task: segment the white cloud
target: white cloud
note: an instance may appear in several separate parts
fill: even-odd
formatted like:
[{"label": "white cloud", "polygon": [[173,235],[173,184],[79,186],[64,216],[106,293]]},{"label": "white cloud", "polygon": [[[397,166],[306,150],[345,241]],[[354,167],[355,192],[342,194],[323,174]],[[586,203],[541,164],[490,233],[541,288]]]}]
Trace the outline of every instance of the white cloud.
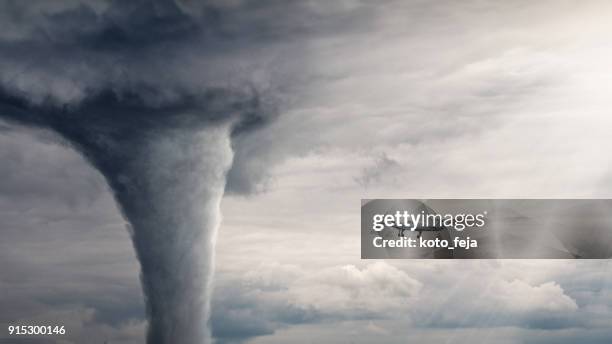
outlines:
[{"label": "white cloud", "polygon": [[[559,283],[553,281],[529,282],[522,273],[516,271],[510,275],[496,272],[496,267],[454,266],[454,272],[439,268],[410,271],[410,265],[405,268],[399,268],[382,261],[358,266],[351,265],[337,266],[314,270],[293,265],[267,264],[260,266],[247,275],[242,285],[259,301],[282,300],[301,309],[313,311],[320,317],[333,317],[341,319],[357,319],[361,317],[386,319],[399,316],[409,320],[412,325],[439,327],[519,326],[536,327],[563,327],[576,322],[573,314],[580,311],[577,302],[566,293]],[[453,279],[453,275],[463,277]],[[480,276],[475,279],[468,276]]]},{"label": "white cloud", "polygon": [[289,294],[295,298],[295,302],[305,308],[311,307],[323,313],[334,314],[341,314],[346,317],[357,315],[361,312],[366,313],[382,314],[406,309],[422,287],[421,283],[402,271],[384,262],[379,262],[365,266],[361,270],[353,265],[331,267],[300,278],[289,287]]}]

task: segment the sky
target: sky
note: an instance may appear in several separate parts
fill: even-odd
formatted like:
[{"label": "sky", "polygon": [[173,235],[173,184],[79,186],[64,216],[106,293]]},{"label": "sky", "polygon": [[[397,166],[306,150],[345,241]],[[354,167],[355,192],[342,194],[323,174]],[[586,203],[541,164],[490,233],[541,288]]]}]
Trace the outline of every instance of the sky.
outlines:
[{"label": "sky", "polygon": [[[603,1],[507,1],[496,4],[484,1],[449,2],[401,1],[367,2],[355,1],[251,2],[238,0],[206,4],[222,13],[217,20],[195,14],[196,21],[215,21],[204,44],[180,30],[181,40],[162,31],[156,38],[169,39],[172,52],[155,47],[144,57],[131,50],[121,50],[126,74],[113,72],[113,50],[81,48],[81,36],[71,36],[70,20],[55,20],[76,7],[89,14],[103,13],[109,5],[104,1],[88,4],[67,1],[55,6],[35,2],[25,10],[12,1],[1,2],[9,11],[0,11],[1,43],[4,58],[0,58],[0,85],[33,98],[78,104],[91,89],[137,84],[161,86],[168,100],[184,88],[247,84],[260,91],[265,102],[272,103],[269,123],[234,137],[235,156],[221,208],[223,218],[217,239],[211,325],[217,343],[462,343],[609,343],[612,338],[612,266],[608,261],[488,260],[460,261],[405,260],[360,260],[359,206],[362,198],[612,198],[612,172],[608,149],[612,145],[609,91],[612,81],[611,4]],[[144,303],[139,278],[139,267],[125,222],[102,175],[50,131],[2,121],[0,135],[0,323],[64,323],[70,334],[59,340],[35,340],[31,343],[143,343],[146,329]],[[19,43],[44,28],[50,36],[74,38],[68,52],[87,50],[88,62],[73,68],[75,58],[44,43],[26,55]],[[137,38],[149,29],[145,20],[143,26],[128,26]],[[34,63],[24,70],[21,57]],[[10,343],[3,332],[0,342]]]}]

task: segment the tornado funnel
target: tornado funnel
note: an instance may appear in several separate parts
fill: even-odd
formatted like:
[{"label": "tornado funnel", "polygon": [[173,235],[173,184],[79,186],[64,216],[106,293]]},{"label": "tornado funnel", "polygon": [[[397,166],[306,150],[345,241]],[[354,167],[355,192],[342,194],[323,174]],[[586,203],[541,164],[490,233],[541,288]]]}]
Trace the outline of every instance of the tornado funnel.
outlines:
[{"label": "tornado funnel", "polygon": [[213,90],[199,96],[184,97],[162,105],[150,103],[135,95],[107,92],[93,96],[73,107],[60,107],[49,104],[34,105],[18,98],[4,95],[0,99],[0,112],[5,119],[53,130],[84,156],[105,178],[126,220],[141,267],[141,277],[149,321],[148,344],[180,343],[184,344],[207,343],[212,341],[207,324],[209,318],[211,285],[214,261],[214,245],[220,220],[219,204],[224,191],[226,174],[232,163],[231,137],[244,121],[257,112],[258,103],[255,97],[221,90]]},{"label": "tornado funnel", "polygon": [[[148,135],[127,148],[123,145],[115,146],[118,151],[107,151],[105,159],[123,155],[121,166],[100,166],[100,170],[106,177],[125,216],[129,221],[133,242],[142,270],[141,276],[143,289],[147,302],[147,311],[149,318],[148,343],[182,343],[203,343],[210,337],[207,325],[214,253],[214,243],[220,219],[219,204],[225,185],[225,174],[230,165],[232,154],[229,142],[229,129],[225,124],[198,130],[189,131],[168,129]],[[130,150],[127,154],[122,153],[124,149]]]}]

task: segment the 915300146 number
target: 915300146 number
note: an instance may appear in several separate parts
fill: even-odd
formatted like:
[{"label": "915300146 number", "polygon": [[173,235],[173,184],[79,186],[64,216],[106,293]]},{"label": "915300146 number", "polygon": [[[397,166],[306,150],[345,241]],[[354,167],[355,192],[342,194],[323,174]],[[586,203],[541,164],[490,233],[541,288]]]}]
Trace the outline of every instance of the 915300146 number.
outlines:
[{"label": "915300146 number", "polygon": [[8,328],[9,335],[62,335],[66,334],[65,326],[61,325],[9,325]]}]

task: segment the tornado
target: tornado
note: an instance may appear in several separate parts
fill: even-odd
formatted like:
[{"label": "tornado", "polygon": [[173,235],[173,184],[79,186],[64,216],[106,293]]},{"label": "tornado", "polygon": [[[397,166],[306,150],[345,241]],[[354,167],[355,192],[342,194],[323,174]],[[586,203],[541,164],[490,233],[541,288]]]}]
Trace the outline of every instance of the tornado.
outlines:
[{"label": "tornado", "polygon": [[[211,341],[207,323],[209,317],[211,285],[214,261],[214,248],[216,235],[220,220],[219,205],[225,185],[225,176],[232,159],[229,136],[229,128],[225,123],[196,130],[165,129],[138,140],[121,162],[121,166],[99,167],[114,192],[116,198],[129,222],[134,246],[141,265],[143,290],[147,301],[147,311],[149,318],[149,343],[203,343]],[[123,153],[108,151],[109,158]],[[121,151],[125,146],[120,144],[115,147]]]},{"label": "tornado", "polygon": [[219,208],[232,158],[231,138],[249,116],[260,111],[257,97],[224,90],[214,90],[201,95],[185,97],[163,105],[149,104],[138,95],[109,92],[94,95],[74,106],[60,106],[45,103],[37,105],[15,96],[9,96],[6,91],[0,92],[0,113],[4,119],[51,130],[84,156],[105,178],[127,222],[141,269],[141,278],[149,323],[147,341],[151,344],[182,343],[191,344],[212,342],[207,322],[210,314],[210,299],[214,259],[214,247],[221,216]]},{"label": "tornado", "polygon": [[[141,280],[148,321],[147,343],[152,344],[199,344],[212,342],[208,324],[213,276],[215,242],[221,219],[219,205],[225,190],[241,194],[255,189],[259,168],[268,164],[264,161],[253,161],[248,139],[250,133],[275,119],[277,97],[265,89],[285,89],[263,66],[269,66],[277,46],[287,51],[287,41],[279,39],[279,28],[292,33],[291,42],[308,30],[299,26],[296,15],[310,18],[303,8],[292,2],[285,3],[248,1],[242,2],[149,0],[31,1],[0,1],[0,20],[4,26],[0,33],[0,121],[52,131],[64,143],[82,155],[105,179],[127,224],[141,269]],[[292,44],[292,53],[302,45]]]}]

